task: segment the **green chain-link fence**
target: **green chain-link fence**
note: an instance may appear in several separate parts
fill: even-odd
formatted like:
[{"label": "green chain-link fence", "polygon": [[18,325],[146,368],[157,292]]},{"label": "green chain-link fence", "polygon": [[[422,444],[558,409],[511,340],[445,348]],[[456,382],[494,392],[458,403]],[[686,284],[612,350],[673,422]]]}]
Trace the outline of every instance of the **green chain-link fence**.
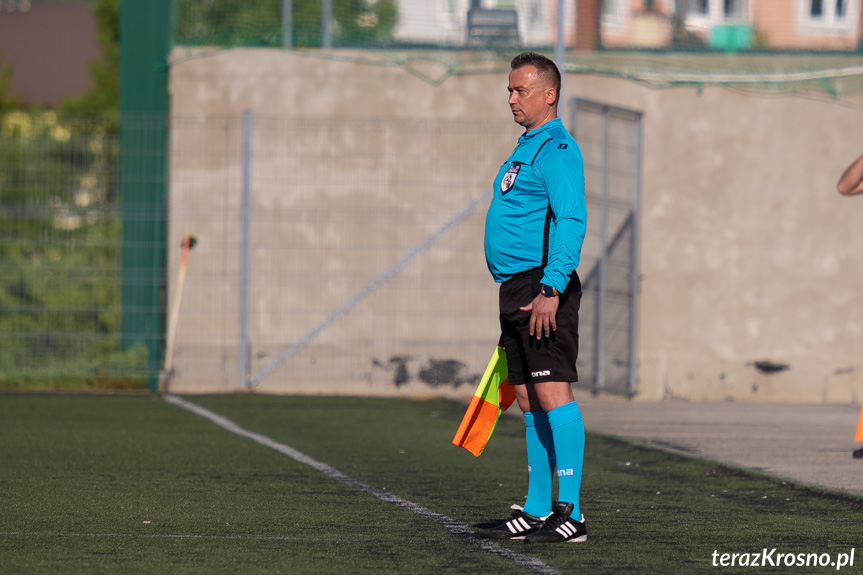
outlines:
[{"label": "green chain-link fence", "polygon": [[[860,4],[843,0],[792,0],[767,6],[744,0],[658,0],[635,3],[619,0],[563,1],[565,43],[568,48],[564,66],[568,73],[613,75],[656,87],[720,85],[742,90],[765,90],[789,93],[812,92],[835,97],[863,91]],[[442,83],[449,75],[505,70],[512,53],[524,48],[552,51],[557,41],[557,2],[534,0],[452,0],[433,2],[382,0],[263,0],[251,3],[238,0],[174,0],[174,45],[221,50],[239,46],[258,46],[314,52],[316,56],[390,66],[402,66],[431,83]],[[430,77],[419,72],[418,62],[433,62],[440,71]],[[582,38],[591,38],[584,50]]]}]

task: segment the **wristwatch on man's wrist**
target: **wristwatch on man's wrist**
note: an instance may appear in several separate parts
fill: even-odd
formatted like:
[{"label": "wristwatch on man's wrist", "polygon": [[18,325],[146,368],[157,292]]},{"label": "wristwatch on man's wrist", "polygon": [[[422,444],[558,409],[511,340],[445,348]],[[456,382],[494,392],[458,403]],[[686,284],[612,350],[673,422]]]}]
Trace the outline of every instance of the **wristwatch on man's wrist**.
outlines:
[{"label": "wristwatch on man's wrist", "polygon": [[543,285],[541,283],[541,292],[543,296],[548,297],[555,297],[560,295],[559,291],[555,288],[551,286]]}]

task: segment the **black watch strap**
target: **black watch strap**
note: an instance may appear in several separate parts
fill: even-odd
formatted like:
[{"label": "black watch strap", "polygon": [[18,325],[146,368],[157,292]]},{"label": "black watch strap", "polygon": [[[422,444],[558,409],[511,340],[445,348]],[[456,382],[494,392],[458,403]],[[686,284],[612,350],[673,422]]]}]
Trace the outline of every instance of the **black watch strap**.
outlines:
[{"label": "black watch strap", "polygon": [[559,291],[555,288],[551,286],[541,285],[541,293],[546,297],[555,297],[560,295]]}]

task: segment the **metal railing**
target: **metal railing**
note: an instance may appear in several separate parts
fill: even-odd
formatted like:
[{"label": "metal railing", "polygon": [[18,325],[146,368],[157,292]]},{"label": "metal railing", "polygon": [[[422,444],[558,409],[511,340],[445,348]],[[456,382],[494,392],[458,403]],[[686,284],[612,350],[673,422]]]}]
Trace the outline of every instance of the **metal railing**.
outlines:
[{"label": "metal railing", "polygon": [[[119,203],[118,134],[59,120],[36,125],[15,117],[0,124],[0,246],[5,264],[0,271],[0,378],[5,382],[75,380],[82,384],[148,380],[165,356],[172,358],[170,383],[175,391],[233,391],[250,387],[273,393],[464,393],[483,371],[499,334],[496,287],[486,269],[482,245],[490,182],[518,136],[518,127],[507,122],[316,119],[273,117],[248,114],[243,117],[172,117],[169,123],[170,149],[139,142],[139,154],[163,154],[170,167],[167,209],[135,212],[134,219],[161,218],[167,238],[140,238],[135,247],[167,262],[168,278],[151,278],[123,272],[124,237]],[[571,123],[585,157],[589,222],[580,271],[584,286],[579,385],[628,395],[636,392],[640,115],[580,100],[573,105]],[[124,341],[123,318],[127,314],[163,317],[162,332],[172,325],[171,350],[165,350],[165,338],[136,347]],[[157,301],[130,307],[122,294],[155,281],[161,286]],[[191,234],[198,242],[180,275],[181,246]]]},{"label": "metal railing", "polygon": [[571,100],[569,126],[585,157],[586,187],[589,218],[589,232],[582,255],[591,265],[583,275],[582,319],[580,328],[579,385],[597,391],[605,391],[632,396],[638,392],[638,354],[640,259],[642,120],[641,113],[593,101],[575,98]]}]

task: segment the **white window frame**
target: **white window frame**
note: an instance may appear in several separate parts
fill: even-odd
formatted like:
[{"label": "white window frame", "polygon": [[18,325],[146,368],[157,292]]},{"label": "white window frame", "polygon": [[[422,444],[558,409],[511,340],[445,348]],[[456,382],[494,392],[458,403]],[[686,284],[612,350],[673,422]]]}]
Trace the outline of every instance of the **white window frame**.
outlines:
[{"label": "white window frame", "polygon": [[846,0],[845,13],[843,18],[837,19],[835,12],[836,0],[822,0],[824,11],[822,17],[816,18],[811,15],[811,8],[812,0],[797,0],[798,23],[801,31],[819,33],[841,31],[848,32],[854,30],[857,23],[854,16],[857,12],[858,0]]},{"label": "white window frame", "polygon": [[[726,17],[724,10],[724,0],[708,0],[708,13],[704,14],[696,12],[689,12],[684,23],[685,27],[692,30],[709,30],[715,26],[731,22],[751,22],[751,2],[748,0],[740,0],[742,4],[740,16]],[[682,0],[675,0],[675,10],[678,4]]]},{"label": "white window frame", "polygon": [[608,11],[603,11],[601,15],[601,24],[603,28],[610,28],[621,29],[626,27],[628,19],[628,13],[624,11],[624,8],[629,9],[629,0],[605,0],[612,8]]}]

